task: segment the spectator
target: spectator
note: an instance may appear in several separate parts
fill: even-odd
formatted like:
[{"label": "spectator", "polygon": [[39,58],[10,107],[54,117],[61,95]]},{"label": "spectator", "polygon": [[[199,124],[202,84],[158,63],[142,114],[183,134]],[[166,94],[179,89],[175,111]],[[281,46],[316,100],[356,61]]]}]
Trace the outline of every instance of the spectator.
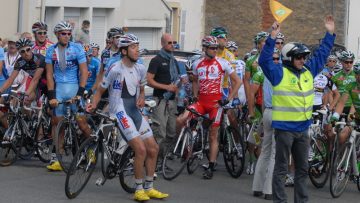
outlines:
[{"label": "spectator", "polygon": [[85,45],[86,44],[90,44],[90,36],[89,31],[90,25],[90,21],[86,20],[85,19],[82,23],[82,25],[81,29],[76,32],[75,37],[75,41],[77,42]]},{"label": "spectator", "polygon": [[1,76],[0,77],[0,81],[5,80],[10,76],[14,68],[15,63],[19,57],[20,57],[16,47],[16,41],[18,40],[16,36],[13,36],[7,39],[8,44],[7,48],[8,48],[6,53],[5,54],[5,64],[2,71],[3,75]]},{"label": "spectator", "polygon": [[20,39],[25,38],[31,40],[29,41],[33,41],[32,36],[32,34],[28,32],[24,32],[20,35]]}]

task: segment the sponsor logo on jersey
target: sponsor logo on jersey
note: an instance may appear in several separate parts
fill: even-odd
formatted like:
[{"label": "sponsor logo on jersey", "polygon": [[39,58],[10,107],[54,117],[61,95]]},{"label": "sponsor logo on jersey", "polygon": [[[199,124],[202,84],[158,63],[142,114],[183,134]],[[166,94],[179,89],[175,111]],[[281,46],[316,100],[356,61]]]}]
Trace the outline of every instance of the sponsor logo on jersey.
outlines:
[{"label": "sponsor logo on jersey", "polygon": [[119,121],[121,126],[125,129],[131,128],[130,127],[128,120],[125,116],[125,113],[123,111],[119,111],[121,112],[116,113],[116,115]]},{"label": "sponsor logo on jersey", "polygon": [[115,80],[113,83],[113,89],[116,89],[121,90],[122,89],[122,85],[120,81],[119,80]]}]

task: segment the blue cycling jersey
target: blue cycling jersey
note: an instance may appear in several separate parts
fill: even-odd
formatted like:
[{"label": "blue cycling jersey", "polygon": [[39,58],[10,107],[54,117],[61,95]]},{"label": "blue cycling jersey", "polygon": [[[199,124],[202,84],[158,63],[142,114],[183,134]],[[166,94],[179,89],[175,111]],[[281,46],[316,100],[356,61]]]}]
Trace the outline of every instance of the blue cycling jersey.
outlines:
[{"label": "blue cycling jersey", "polygon": [[5,61],[5,58],[4,49],[0,47],[0,61]]},{"label": "blue cycling jersey", "polygon": [[46,58],[45,60],[46,64],[52,64],[54,71],[53,75],[54,77],[55,83],[74,83],[79,84],[79,64],[86,63],[86,58],[84,48],[80,44],[69,42],[68,46],[65,48],[65,52],[66,68],[60,68],[60,62],[58,44],[55,44],[49,47],[46,53]]},{"label": "blue cycling jersey", "polygon": [[91,88],[94,84],[96,80],[96,77],[99,72],[100,68],[100,60],[99,60],[94,57],[92,57],[90,63],[88,65],[88,79],[85,88],[86,90],[90,90]]}]

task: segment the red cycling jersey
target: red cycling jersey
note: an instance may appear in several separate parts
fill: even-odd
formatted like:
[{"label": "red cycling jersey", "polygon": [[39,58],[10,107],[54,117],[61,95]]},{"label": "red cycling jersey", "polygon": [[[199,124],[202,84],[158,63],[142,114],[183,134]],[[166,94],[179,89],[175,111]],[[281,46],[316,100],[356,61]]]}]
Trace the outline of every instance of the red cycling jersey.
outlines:
[{"label": "red cycling jersey", "polygon": [[51,46],[53,43],[53,42],[46,40],[46,42],[42,45],[40,46],[36,41],[35,43],[33,47],[32,46],[33,53],[38,54],[42,54],[40,55],[46,56],[46,52],[47,48]]}]

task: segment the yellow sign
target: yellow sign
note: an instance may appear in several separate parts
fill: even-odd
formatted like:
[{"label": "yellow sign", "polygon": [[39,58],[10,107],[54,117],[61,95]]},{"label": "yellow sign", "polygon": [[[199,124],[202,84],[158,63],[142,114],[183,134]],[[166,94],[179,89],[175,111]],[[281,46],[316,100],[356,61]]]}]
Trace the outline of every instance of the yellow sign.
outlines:
[{"label": "yellow sign", "polygon": [[272,14],[276,20],[280,23],[286,19],[293,11],[290,9],[286,7],[280,3],[276,0],[270,0],[270,9],[272,13]]}]

